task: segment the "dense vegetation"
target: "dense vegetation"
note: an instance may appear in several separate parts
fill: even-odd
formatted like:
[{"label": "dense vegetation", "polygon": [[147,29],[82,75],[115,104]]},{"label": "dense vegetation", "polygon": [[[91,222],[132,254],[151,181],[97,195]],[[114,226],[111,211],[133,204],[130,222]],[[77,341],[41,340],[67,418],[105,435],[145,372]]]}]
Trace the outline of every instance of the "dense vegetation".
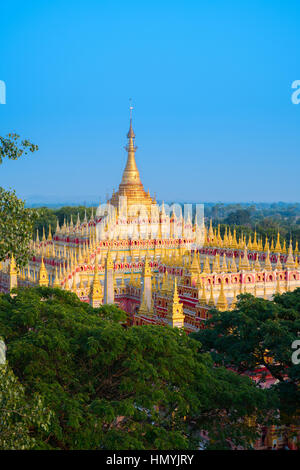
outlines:
[{"label": "dense vegetation", "polygon": [[37,393],[51,414],[51,423],[44,429],[31,425],[30,432],[35,441],[34,448],[68,449],[196,449],[200,442],[199,430],[206,430],[210,438],[210,448],[228,448],[229,440],[235,445],[250,446],[256,435],[256,427],[249,422],[248,417],[258,413],[258,422],[264,422],[270,408],[274,407],[274,398],[267,391],[258,389],[248,377],[243,377],[222,367],[215,368],[209,353],[199,353],[200,344],[179,330],[161,326],[123,327],[124,314],[117,307],[107,306],[96,309],[82,302],[73,293],[47,288],[18,290],[17,296],[0,295],[0,332],[7,345],[8,364],[24,388],[26,396],[30,399]]},{"label": "dense vegetation", "polygon": [[[276,295],[273,301],[256,298],[249,294],[242,295],[234,311],[222,312],[215,312],[207,324],[208,328],[191,335],[194,339],[200,340],[200,350],[204,353],[210,350],[215,364],[235,369],[239,374],[253,371],[257,365],[263,365],[267,372],[278,382],[272,387],[279,399],[279,408],[281,412],[281,418],[284,423],[292,423],[300,418],[295,414],[300,407],[300,365],[292,363],[292,343],[297,339],[300,328],[300,288],[292,292],[288,292],[281,295]],[[262,375],[261,382],[265,381],[266,377]]]},{"label": "dense vegetation", "polygon": [[43,207],[32,209],[37,215],[35,223],[34,230],[35,236],[37,229],[39,233],[39,237],[41,237],[43,232],[43,228],[47,229],[46,230],[46,236],[49,229],[49,224],[51,227],[52,233],[56,230],[57,220],[61,226],[64,222],[64,220],[68,222],[72,219],[74,224],[76,223],[78,214],[82,223],[86,212],[86,214],[89,221],[93,210],[95,216],[96,208],[81,206],[64,206],[60,208],[52,209],[47,207]]},{"label": "dense vegetation", "polygon": [[0,364],[0,450],[12,450],[29,449],[33,448],[37,443],[33,434],[32,430],[47,432],[51,421],[51,413],[44,405],[43,401],[39,395],[32,393],[30,397],[26,396],[24,387],[20,383],[11,370],[8,365]]},{"label": "dense vegetation", "polygon": [[[0,187],[0,261],[5,259],[14,255],[19,266],[25,265],[30,255],[29,243],[31,239],[35,220],[37,216],[35,211],[24,207],[25,203],[15,195],[15,191],[9,191]],[[38,150],[38,146],[33,144],[27,140],[21,140],[19,135],[12,133],[5,137],[0,137],[0,166],[4,159],[16,160]]]},{"label": "dense vegetation", "polygon": [[205,215],[208,219],[212,218],[214,226],[221,224],[221,232],[223,235],[225,228],[225,224],[237,229],[237,235],[243,234],[251,235],[253,240],[254,231],[256,230],[257,234],[265,239],[266,235],[270,241],[272,238],[276,241],[278,229],[279,230],[282,243],[284,239],[288,242],[291,237],[300,244],[300,204],[272,203],[273,204],[262,203],[252,204],[205,204]]}]

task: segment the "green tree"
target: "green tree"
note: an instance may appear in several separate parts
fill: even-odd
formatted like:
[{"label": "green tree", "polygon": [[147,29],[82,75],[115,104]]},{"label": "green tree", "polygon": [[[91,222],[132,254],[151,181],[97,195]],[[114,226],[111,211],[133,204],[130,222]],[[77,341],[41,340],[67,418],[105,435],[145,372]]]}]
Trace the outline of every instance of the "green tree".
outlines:
[{"label": "green tree", "polygon": [[196,449],[201,439],[200,430],[207,431],[211,448],[229,448],[229,442],[247,447],[256,436],[257,429],[248,423],[248,417],[258,413],[260,422],[264,422],[273,403],[267,391],[258,389],[249,378],[240,376],[222,367],[216,369],[209,354],[199,354],[199,343],[191,339],[179,329],[159,326],[147,326],[126,328],[124,324],[124,313],[115,306],[105,306],[94,309],[88,304],[82,302],[73,294],[62,290],[38,287],[33,289],[19,289],[16,296],[0,295],[0,331],[8,346],[8,360],[13,370],[25,388],[26,393],[39,393],[53,413],[50,431],[38,436],[37,447],[55,449]]},{"label": "green tree", "polygon": [[251,214],[250,210],[242,209],[238,210],[236,210],[236,211],[229,214],[225,220],[225,224],[226,223],[230,225],[250,225],[251,221]]},{"label": "green tree", "polygon": [[33,227],[37,216],[35,211],[25,208],[25,204],[23,200],[19,199],[16,195],[15,191],[7,191],[0,187],[0,261],[5,259],[13,254],[19,266],[25,265],[31,253],[30,242],[32,235]]},{"label": "green tree", "polygon": [[73,222],[76,224],[78,213],[82,222],[86,213],[88,219],[91,217],[92,209],[95,215],[96,208],[80,206],[65,206],[58,209],[53,209],[45,207],[37,208],[35,209],[38,216],[35,223],[34,231],[38,230],[40,237],[43,232],[43,228],[45,228],[47,237],[50,224],[52,233],[56,230],[57,220],[61,226],[65,220],[69,222],[72,215]]},{"label": "green tree", "polygon": [[[265,370],[277,381],[273,388],[279,396],[279,407],[281,411],[281,417],[290,422],[298,419],[297,414],[300,407],[300,395],[299,391],[300,377],[300,366],[292,363],[292,342],[297,339],[300,328],[300,289],[280,295],[276,295],[273,301],[256,298],[249,294],[240,295],[235,310],[226,312],[214,312],[207,324],[208,328],[191,335],[200,342],[202,352],[210,351],[214,361],[217,365],[233,368],[240,374],[253,371],[259,366],[264,366]],[[260,380],[264,382],[266,378],[265,373]]]},{"label": "green tree", "polygon": [[[24,265],[27,261],[31,253],[29,245],[35,220],[37,215],[34,211],[25,208],[24,202],[16,196],[15,191],[9,191],[0,187],[0,261],[5,259],[9,256],[14,255],[19,266]],[[0,166],[3,162],[4,158],[16,160],[22,156],[34,152],[38,150],[38,146],[33,144],[27,140],[21,140],[19,135],[12,133],[5,137],[0,137]]]},{"label": "green tree", "polygon": [[9,159],[14,160],[20,159],[19,158],[24,155],[28,155],[28,153],[32,153],[38,150],[38,146],[25,139],[26,140],[20,140],[20,136],[14,133],[10,133],[5,137],[0,137],[0,164],[2,164],[4,157]]},{"label": "green tree", "polygon": [[7,365],[0,365],[0,450],[15,450],[30,449],[35,447],[36,441],[33,435],[41,432],[47,432],[51,419],[51,414],[45,407],[41,398],[36,394],[29,398],[26,396],[24,388]]}]

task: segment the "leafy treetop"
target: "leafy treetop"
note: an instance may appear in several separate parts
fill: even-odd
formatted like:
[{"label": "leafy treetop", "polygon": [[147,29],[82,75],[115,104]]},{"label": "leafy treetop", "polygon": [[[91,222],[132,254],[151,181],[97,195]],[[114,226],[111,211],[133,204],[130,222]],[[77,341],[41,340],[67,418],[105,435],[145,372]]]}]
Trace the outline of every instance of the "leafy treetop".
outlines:
[{"label": "leafy treetop", "polygon": [[258,423],[265,421],[270,409],[274,406],[274,399],[268,391],[259,389],[248,377],[242,377],[222,367],[215,368],[210,354],[199,354],[199,342],[191,339],[179,329],[154,325],[127,328],[123,325],[124,315],[116,306],[107,306],[94,309],[88,304],[81,302],[75,294],[60,290],[40,287],[31,289],[19,289],[16,296],[0,295],[0,332],[8,347],[7,352],[8,362],[28,393],[39,393],[53,414],[50,431],[36,433],[36,448],[86,449],[196,449],[201,441],[200,430],[206,430],[210,439],[208,446],[212,448],[228,448],[230,443],[249,447],[257,435],[257,428],[249,422],[249,416],[257,415]]},{"label": "leafy treetop", "polygon": [[[273,388],[278,392],[282,416],[288,417],[289,421],[293,421],[300,407],[300,394],[299,390],[300,378],[300,366],[292,363],[292,342],[298,338],[300,327],[300,288],[294,291],[275,296],[273,301],[257,298],[249,294],[240,295],[236,308],[232,311],[222,312],[215,311],[207,323],[208,328],[192,334],[193,338],[199,340],[202,353],[210,351],[216,364],[235,369],[239,373],[251,372],[259,366],[263,366],[268,373],[277,381]],[[266,378],[266,373],[261,376],[262,383]]]},{"label": "leafy treetop", "polygon": [[5,157],[12,160],[16,160],[23,155],[28,155],[29,152],[33,153],[38,150],[38,146],[25,139],[26,140],[20,140],[20,136],[15,133],[10,133],[5,137],[0,137],[0,164],[2,164]]}]

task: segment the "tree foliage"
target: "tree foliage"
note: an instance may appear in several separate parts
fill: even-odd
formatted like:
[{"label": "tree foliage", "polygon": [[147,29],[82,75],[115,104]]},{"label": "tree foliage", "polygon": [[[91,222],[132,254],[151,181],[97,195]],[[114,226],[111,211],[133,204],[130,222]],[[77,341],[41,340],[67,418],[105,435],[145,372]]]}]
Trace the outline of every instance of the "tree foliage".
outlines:
[{"label": "tree foliage", "polygon": [[7,191],[0,187],[0,261],[5,259],[13,254],[16,259],[18,265],[21,266],[26,263],[31,253],[30,246],[30,241],[32,237],[33,226],[37,216],[34,210],[25,208],[25,204],[23,200],[19,199],[16,195],[15,191]]},{"label": "tree foliage", "polygon": [[14,160],[20,159],[19,158],[24,155],[28,155],[28,153],[32,153],[38,150],[38,146],[25,139],[26,140],[20,140],[20,136],[15,133],[10,133],[5,137],[0,137],[0,164],[2,164],[5,157],[9,159]]},{"label": "tree foliage", "polygon": [[255,230],[258,237],[264,240],[267,236],[270,241],[273,239],[276,244],[278,230],[279,231],[281,244],[285,240],[288,244],[291,236],[295,245],[296,240],[300,244],[300,203],[287,203],[279,202],[277,203],[235,203],[221,204],[205,203],[205,216],[208,222],[212,217],[212,222],[215,227],[220,224],[220,230],[223,237],[225,229],[225,224],[230,226],[231,230],[236,229],[238,238],[242,233],[253,238]]},{"label": "tree foliage", "polygon": [[47,229],[46,230],[46,235],[48,234],[49,226],[50,224],[52,233],[56,230],[57,220],[61,226],[65,220],[69,222],[71,217],[72,217],[74,223],[76,223],[78,213],[82,222],[86,213],[88,221],[91,215],[93,209],[95,215],[96,208],[80,206],[64,206],[57,209],[52,209],[47,207],[35,208],[36,214],[37,212],[37,217],[35,222],[34,231],[38,230],[40,237],[43,232],[43,228]]},{"label": "tree foliage", "polygon": [[227,217],[224,222],[227,224],[232,225],[250,225],[251,219],[250,217],[251,215],[250,211],[246,209],[240,209],[230,213]]},{"label": "tree foliage", "polygon": [[18,290],[16,296],[4,295],[0,296],[0,331],[8,347],[7,353],[9,363],[28,394],[39,393],[53,414],[50,431],[36,436],[38,448],[65,449],[196,449],[201,439],[200,430],[207,430],[211,448],[227,448],[230,444],[248,446],[256,435],[256,428],[249,424],[248,417],[258,413],[262,422],[273,403],[268,391],[258,389],[249,378],[240,376],[222,367],[215,369],[210,354],[199,354],[199,342],[189,338],[182,330],[159,326],[140,326],[127,328],[123,325],[124,315],[116,306],[107,306],[94,309],[89,305],[79,301],[75,294],[56,289],[40,288]]},{"label": "tree foliage", "polygon": [[[9,256],[14,255],[19,266],[25,265],[30,255],[30,250],[29,243],[31,239],[34,223],[37,215],[34,211],[25,208],[25,203],[17,197],[15,191],[8,191],[0,186],[0,262]],[[0,166],[4,159],[16,160],[22,156],[34,152],[38,150],[38,146],[27,140],[21,140],[19,134],[11,133],[6,137],[0,137]]]},{"label": "tree foliage", "polygon": [[[300,395],[299,391],[300,377],[300,366],[292,363],[292,342],[297,339],[300,328],[300,289],[280,295],[276,295],[273,301],[256,298],[249,294],[240,295],[235,310],[226,312],[214,312],[207,324],[208,328],[191,335],[201,343],[201,352],[210,351],[214,360],[217,365],[233,368],[240,373],[244,373],[255,370],[258,366],[262,366],[278,382],[272,387],[279,397],[279,403],[282,417],[292,422],[300,407]],[[261,381],[266,381],[266,376],[262,374]]]},{"label": "tree foliage", "polygon": [[36,443],[34,435],[40,432],[47,432],[51,419],[51,414],[44,405],[42,400],[37,394],[33,394],[29,399],[26,395],[24,388],[7,365],[0,365],[0,450],[17,450],[30,449],[34,447]]}]

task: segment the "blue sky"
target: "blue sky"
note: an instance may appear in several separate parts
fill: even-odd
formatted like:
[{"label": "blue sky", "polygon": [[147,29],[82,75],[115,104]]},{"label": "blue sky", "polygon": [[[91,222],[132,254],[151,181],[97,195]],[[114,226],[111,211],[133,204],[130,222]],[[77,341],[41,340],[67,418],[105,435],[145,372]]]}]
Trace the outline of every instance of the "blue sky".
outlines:
[{"label": "blue sky", "polygon": [[129,123],[129,97],[133,98],[138,165],[145,188],[160,199],[201,202],[206,201],[299,201],[300,106],[291,103],[292,82],[300,78],[300,58],[299,35],[300,3],[296,1],[162,1],[56,1],[25,1],[0,2],[0,79],[5,81],[7,89],[7,105],[0,105],[0,135],[15,131],[37,143],[41,149],[37,154],[20,161],[6,162],[0,167],[0,184],[5,187],[14,187],[20,196],[60,200],[76,200],[103,199],[119,184],[126,159],[124,147]]}]

